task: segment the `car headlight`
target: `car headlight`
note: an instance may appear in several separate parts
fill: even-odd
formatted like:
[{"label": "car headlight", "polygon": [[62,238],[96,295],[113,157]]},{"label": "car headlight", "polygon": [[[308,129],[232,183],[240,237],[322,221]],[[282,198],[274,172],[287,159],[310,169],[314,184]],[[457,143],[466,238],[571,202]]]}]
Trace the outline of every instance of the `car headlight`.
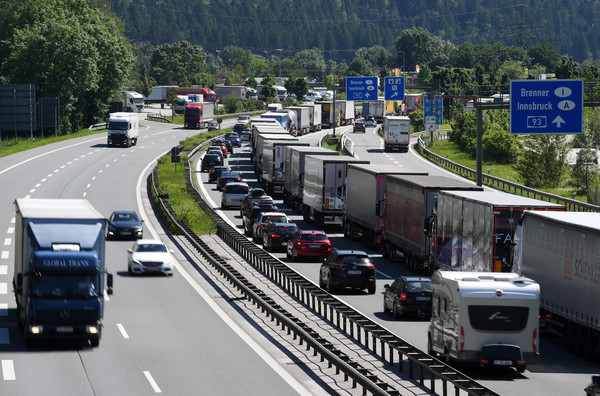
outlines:
[{"label": "car headlight", "polygon": [[142,265],[142,263],[137,257],[133,256],[131,256],[130,259],[132,263],[138,265]]}]

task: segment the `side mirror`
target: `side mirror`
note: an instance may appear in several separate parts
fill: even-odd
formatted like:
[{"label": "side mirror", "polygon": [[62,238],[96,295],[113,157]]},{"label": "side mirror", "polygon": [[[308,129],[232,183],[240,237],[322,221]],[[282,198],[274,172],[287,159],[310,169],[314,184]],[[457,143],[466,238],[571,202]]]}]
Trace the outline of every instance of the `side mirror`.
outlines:
[{"label": "side mirror", "polygon": [[112,295],[113,293],[113,274],[109,274],[111,273],[107,274],[107,291],[108,295]]}]

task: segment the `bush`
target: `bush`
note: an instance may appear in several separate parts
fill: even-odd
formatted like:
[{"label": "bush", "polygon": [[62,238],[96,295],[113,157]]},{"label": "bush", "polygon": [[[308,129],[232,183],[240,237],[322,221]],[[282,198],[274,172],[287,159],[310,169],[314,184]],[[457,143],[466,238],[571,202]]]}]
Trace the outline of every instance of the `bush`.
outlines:
[{"label": "bush", "polygon": [[484,161],[492,161],[501,164],[506,164],[515,162],[519,157],[522,147],[522,146],[518,139],[505,130],[498,124],[492,124],[487,131],[482,137],[482,155]]}]

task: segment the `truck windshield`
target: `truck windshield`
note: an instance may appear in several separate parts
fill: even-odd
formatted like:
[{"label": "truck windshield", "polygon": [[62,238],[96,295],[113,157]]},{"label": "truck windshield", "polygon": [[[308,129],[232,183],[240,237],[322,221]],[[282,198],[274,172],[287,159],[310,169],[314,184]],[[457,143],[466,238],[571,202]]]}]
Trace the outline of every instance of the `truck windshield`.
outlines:
[{"label": "truck windshield", "polygon": [[32,294],[34,297],[57,298],[89,298],[98,296],[98,281],[97,276],[81,274],[71,275],[73,274],[44,274],[38,277],[33,276],[32,285]]},{"label": "truck windshield", "polygon": [[121,130],[125,131],[128,130],[129,124],[127,121],[110,121],[109,124],[109,129],[112,130]]},{"label": "truck windshield", "polygon": [[199,108],[186,108],[185,113],[186,116],[200,116],[201,114],[201,112]]}]

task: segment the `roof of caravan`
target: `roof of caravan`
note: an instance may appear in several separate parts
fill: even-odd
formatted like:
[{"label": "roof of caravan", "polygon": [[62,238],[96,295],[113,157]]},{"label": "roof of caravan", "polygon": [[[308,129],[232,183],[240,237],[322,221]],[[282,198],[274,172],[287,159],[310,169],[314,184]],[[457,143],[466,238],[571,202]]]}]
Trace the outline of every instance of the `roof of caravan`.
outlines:
[{"label": "roof of caravan", "polygon": [[335,155],[339,155],[339,152],[329,149],[323,147],[313,146],[290,146],[290,150],[294,150],[300,152],[312,153],[320,155],[323,155],[335,153]]},{"label": "roof of caravan", "polygon": [[475,192],[471,191],[452,191],[444,192],[444,194],[460,197],[466,200],[477,202],[482,202],[492,204],[498,206],[537,206],[562,208],[563,205],[553,203],[507,193],[493,190],[487,190],[485,191],[479,191]]},{"label": "roof of caravan", "polygon": [[390,175],[394,174],[417,175],[421,175],[425,176],[428,175],[428,172],[424,171],[409,169],[397,165],[389,164],[364,164],[350,164],[348,169],[355,168],[360,169],[373,174],[386,174]]},{"label": "roof of caravan", "polygon": [[600,231],[600,213],[594,212],[574,212],[552,211],[525,211],[524,217],[530,216],[543,218],[562,226],[584,227],[591,231]]},{"label": "roof of caravan", "polygon": [[265,140],[281,140],[294,141],[298,141],[298,138],[286,133],[276,134],[275,132],[274,134],[268,133],[259,133],[258,136]]},{"label": "roof of caravan", "polygon": [[452,177],[432,175],[425,176],[419,175],[390,175],[387,180],[392,180],[398,178],[410,184],[416,185],[422,188],[452,189],[466,189],[480,191],[484,189],[471,182]]},{"label": "roof of caravan", "polygon": [[15,202],[23,218],[72,219],[105,219],[105,217],[93,207],[89,201],[82,199],[30,199],[19,198]]},{"label": "roof of caravan", "polygon": [[471,297],[480,298],[498,297],[500,298],[504,295],[514,296],[518,294],[519,298],[528,299],[537,299],[539,295],[539,285],[532,279],[513,273],[479,272],[443,271],[436,271],[432,277],[432,288],[439,288],[439,284],[444,280],[456,281],[461,295],[467,294]]}]

